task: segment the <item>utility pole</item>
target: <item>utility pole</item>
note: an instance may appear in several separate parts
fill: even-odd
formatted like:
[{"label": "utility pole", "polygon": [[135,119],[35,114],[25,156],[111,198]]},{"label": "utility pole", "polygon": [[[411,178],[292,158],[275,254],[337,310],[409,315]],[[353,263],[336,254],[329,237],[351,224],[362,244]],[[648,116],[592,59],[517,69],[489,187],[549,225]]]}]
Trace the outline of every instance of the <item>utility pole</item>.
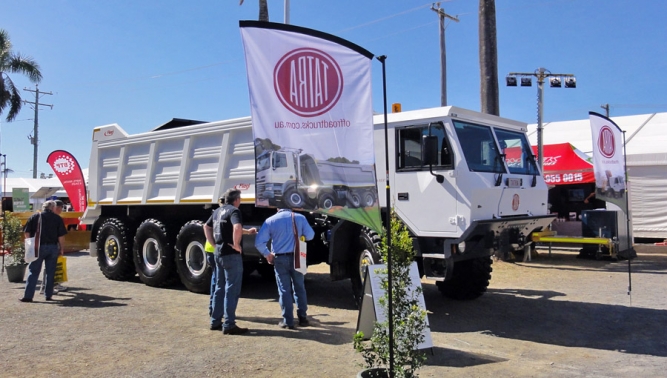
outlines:
[{"label": "utility pole", "polygon": [[441,65],[441,106],[447,106],[446,70],[446,58],[445,35],[445,18],[451,19],[456,22],[459,22],[459,20],[456,16],[452,16],[445,13],[444,9],[440,8],[440,2],[437,2],[432,5],[431,9],[438,14],[439,18],[440,43]]},{"label": "utility pole", "polygon": [[45,104],[39,103],[40,94],[45,94],[52,95],[52,92],[42,92],[38,90],[38,85],[36,84],[35,90],[24,88],[25,91],[31,92],[35,93],[35,102],[24,101],[24,103],[33,105],[35,111],[34,120],[34,126],[33,137],[29,138],[34,146],[33,163],[33,178],[37,178],[37,171],[38,149],[38,120],[39,106],[49,106],[52,110],[53,106],[52,104]]},{"label": "utility pole", "polygon": [[609,104],[604,104],[600,106],[603,109],[605,109],[606,117],[609,118],[610,112],[610,108]]}]

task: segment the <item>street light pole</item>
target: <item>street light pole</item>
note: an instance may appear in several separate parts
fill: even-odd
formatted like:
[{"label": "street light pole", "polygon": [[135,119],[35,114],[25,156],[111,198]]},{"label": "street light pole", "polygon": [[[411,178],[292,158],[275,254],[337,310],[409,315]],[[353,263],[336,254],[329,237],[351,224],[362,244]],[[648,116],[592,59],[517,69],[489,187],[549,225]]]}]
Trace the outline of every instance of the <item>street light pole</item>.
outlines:
[{"label": "street light pole", "polygon": [[576,79],[573,74],[552,73],[541,66],[540,68],[531,73],[519,72],[510,72],[506,78],[507,86],[517,86],[516,76],[521,77],[521,86],[532,86],[530,77],[536,77],[538,85],[537,92],[537,122],[538,164],[541,171],[543,168],[543,93],[544,82],[547,77],[551,77],[551,87],[561,87],[563,78],[565,78],[565,88],[576,88]]}]

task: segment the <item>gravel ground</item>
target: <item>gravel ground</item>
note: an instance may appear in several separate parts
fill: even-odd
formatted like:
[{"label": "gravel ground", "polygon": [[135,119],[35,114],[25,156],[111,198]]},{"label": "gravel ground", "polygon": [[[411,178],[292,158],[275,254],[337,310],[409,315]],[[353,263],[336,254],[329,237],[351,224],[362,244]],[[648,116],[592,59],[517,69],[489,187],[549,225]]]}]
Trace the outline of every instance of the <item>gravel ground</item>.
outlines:
[{"label": "gravel ground", "polygon": [[[362,359],[351,349],[358,313],[353,306],[349,281],[330,282],[326,265],[311,267],[306,279],[312,327],[284,330],[277,327],[280,313],[275,285],[254,275],[245,281],[237,313],[240,325],[252,329],[248,335],[232,336],[208,330],[208,296],[191,293],[181,287],[158,289],[145,286],[138,280],[118,282],[105,279],[97,267],[96,260],[83,253],[68,254],[68,291],[55,295],[56,301],[47,302],[37,296],[34,303],[19,303],[24,286],[0,279],[0,377],[155,377],[189,377],[208,376],[231,377],[355,377]],[[425,367],[419,371],[421,377],[441,377],[449,374],[480,377],[512,376],[521,377],[639,377],[664,376],[667,368],[667,248],[639,247],[639,259],[632,261],[632,296],[627,294],[628,283],[627,262],[598,261],[577,259],[575,252],[555,251],[550,258],[544,250],[531,262],[495,262],[492,281],[487,294],[475,301],[460,302],[443,299],[432,282],[423,281],[434,347]]]}]

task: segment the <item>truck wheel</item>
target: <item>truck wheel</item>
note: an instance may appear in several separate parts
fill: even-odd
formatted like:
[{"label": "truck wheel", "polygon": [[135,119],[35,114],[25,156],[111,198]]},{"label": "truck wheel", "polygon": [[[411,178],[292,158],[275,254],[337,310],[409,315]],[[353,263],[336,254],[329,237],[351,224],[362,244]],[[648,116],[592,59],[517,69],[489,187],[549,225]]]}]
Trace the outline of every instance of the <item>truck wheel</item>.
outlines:
[{"label": "truck wheel", "polygon": [[172,247],[169,243],[165,226],[159,221],[155,219],[147,219],[141,223],[137,230],[134,242],[134,261],[137,272],[142,282],[149,286],[160,287],[169,285],[175,282],[178,276],[175,273],[175,262],[174,253]]},{"label": "truck wheel", "polygon": [[328,210],[332,208],[334,205],[334,198],[331,194],[327,193],[326,193],[321,196],[321,197],[318,204],[320,209]]},{"label": "truck wheel", "polygon": [[98,264],[105,277],[112,280],[126,280],[132,277],[136,274],[132,258],[132,239],[128,234],[128,230],[123,222],[116,218],[109,218],[103,222],[97,235],[96,243]]},{"label": "truck wheel", "polygon": [[347,196],[347,204],[349,208],[358,208],[362,205],[362,200],[358,193],[354,192],[349,192]]},{"label": "truck wheel", "polygon": [[267,263],[261,263],[259,264],[258,264],[256,269],[258,273],[262,278],[263,279],[267,281],[275,281],[275,271],[273,266]]},{"label": "truck wheel", "polygon": [[350,271],[352,272],[351,280],[353,293],[357,306],[361,307],[361,303],[364,293],[364,289],[363,280],[366,274],[367,266],[381,263],[381,259],[379,253],[379,248],[381,240],[379,235],[374,231],[366,227],[363,227],[359,236],[358,250],[356,251],[355,256],[351,263]]},{"label": "truck wheel", "polygon": [[486,290],[489,284],[491,278],[492,266],[491,268],[492,261],[490,257],[486,256],[469,260],[455,262],[453,270],[452,280],[436,282],[441,293],[446,297],[458,300],[471,300],[480,297]]},{"label": "truck wheel", "polygon": [[304,205],[304,200],[301,194],[298,192],[293,188],[291,188],[286,191],[284,195],[285,201],[287,205],[291,208],[302,208]]},{"label": "truck wheel", "polygon": [[181,229],[177,237],[175,246],[176,252],[176,269],[181,281],[186,287],[190,291],[198,293],[208,293],[210,289],[212,271],[212,267],[207,264],[206,254],[204,247],[206,240],[203,228],[203,223],[197,220],[193,220],[185,224]]},{"label": "truck wheel", "polygon": [[375,196],[372,192],[368,191],[364,193],[362,198],[363,206],[366,207],[372,207],[375,202]]}]

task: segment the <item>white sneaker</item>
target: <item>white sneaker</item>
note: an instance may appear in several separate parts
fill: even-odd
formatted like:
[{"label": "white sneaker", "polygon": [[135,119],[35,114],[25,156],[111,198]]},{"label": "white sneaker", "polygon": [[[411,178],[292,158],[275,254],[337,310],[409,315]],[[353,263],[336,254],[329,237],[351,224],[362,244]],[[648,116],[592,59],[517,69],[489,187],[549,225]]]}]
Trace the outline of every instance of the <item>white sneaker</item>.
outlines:
[{"label": "white sneaker", "polygon": [[54,294],[58,292],[63,292],[67,290],[67,287],[63,286],[59,283],[58,283],[54,285]]}]

